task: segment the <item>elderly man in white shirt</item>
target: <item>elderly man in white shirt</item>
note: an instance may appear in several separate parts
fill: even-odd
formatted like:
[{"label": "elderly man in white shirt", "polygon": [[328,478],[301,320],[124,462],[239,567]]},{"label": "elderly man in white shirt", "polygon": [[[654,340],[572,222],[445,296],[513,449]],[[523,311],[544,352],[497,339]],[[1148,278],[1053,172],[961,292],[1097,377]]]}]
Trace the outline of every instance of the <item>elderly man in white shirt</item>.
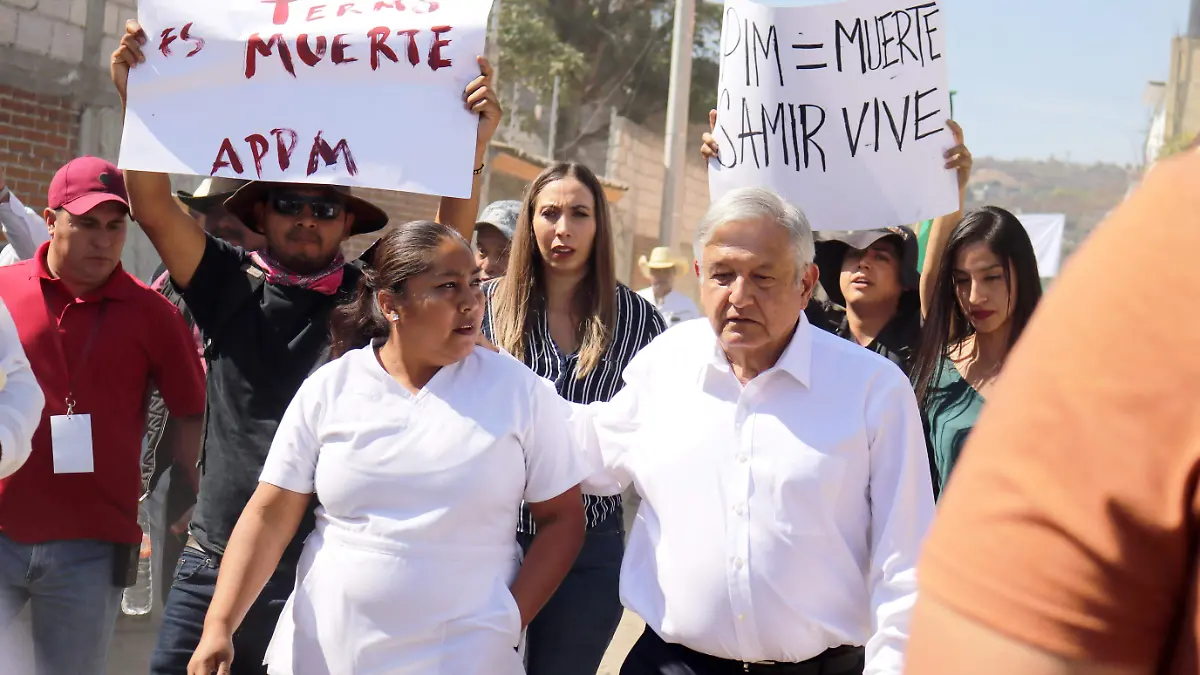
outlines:
[{"label": "elderly man in white shirt", "polygon": [[715,203],[697,229],[696,253],[701,273],[701,300],[708,321],[692,321],[663,334],[635,357],[623,374],[627,385],[611,402],[589,405],[578,417],[588,450],[602,454],[606,470],[584,485],[590,492],[615,492],[633,484],[642,499],[623,562],[620,587],[623,604],[644,619],[648,627],[623,664],[621,675],[718,675],[726,673],[801,675],[897,674],[902,671],[910,613],[916,594],[915,563],[934,509],[929,467],[917,403],[905,374],[885,358],[811,326],[802,314],[818,278],[811,229],[802,213],[769,190],[745,189],[731,192]]},{"label": "elderly man in white shirt", "polygon": [[0,479],[10,476],[23,466],[31,452],[32,437],[40,422],[44,403],[44,396],[22,347],[17,328],[4,302],[0,299]]}]

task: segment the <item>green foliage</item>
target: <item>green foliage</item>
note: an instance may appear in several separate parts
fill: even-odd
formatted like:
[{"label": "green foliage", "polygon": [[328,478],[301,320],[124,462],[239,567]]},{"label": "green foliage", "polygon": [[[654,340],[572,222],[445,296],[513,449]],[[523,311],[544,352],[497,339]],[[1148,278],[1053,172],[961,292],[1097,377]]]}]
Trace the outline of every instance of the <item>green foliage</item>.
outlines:
[{"label": "green foliage", "polygon": [[1158,154],[1157,160],[1159,161],[1167,159],[1172,156],[1183,152],[1195,147],[1200,136],[1184,134],[1180,134],[1165,141]]},{"label": "green foliage", "polygon": [[[556,75],[560,77],[559,157],[571,157],[579,146],[606,131],[590,123],[600,109],[599,118],[606,121],[610,107],[636,122],[664,114],[667,104],[674,0],[502,0],[499,31],[501,81],[517,80],[548,99]],[[703,122],[714,103],[718,70],[716,45],[720,34],[721,6],[697,1],[690,119]]]}]

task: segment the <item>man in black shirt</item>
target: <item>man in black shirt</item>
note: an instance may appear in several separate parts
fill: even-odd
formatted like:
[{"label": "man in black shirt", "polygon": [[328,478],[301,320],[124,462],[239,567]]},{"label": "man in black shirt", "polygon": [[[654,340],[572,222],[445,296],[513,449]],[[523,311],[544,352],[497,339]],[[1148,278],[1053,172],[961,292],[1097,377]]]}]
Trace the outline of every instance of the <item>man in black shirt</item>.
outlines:
[{"label": "man in black shirt", "polygon": [[[174,200],[167,175],[127,170],[126,177],[135,216],[157,250],[201,332],[208,369],[207,410],[200,464],[200,487],[188,543],[179,563],[150,670],[153,675],[183,675],[200,638],[227,542],[257,483],[268,450],[283,413],[305,377],[329,360],[329,312],[355,289],[362,272],[343,261],[339,247],[349,236],[377,231],[389,220],[383,211],[340,186],[253,182],[238,189],[223,206],[267,241],[263,252],[247,252],[205,233],[193,217]],[[314,519],[310,510],[284,554],[281,562],[235,633],[232,675],[266,674],[262,662],[282,607],[294,586],[296,562]],[[477,214],[483,156],[502,115],[491,87],[491,66],[480,58],[481,76],[468,86],[464,105],[481,116],[476,139],[476,172],[471,199],[442,198],[437,218],[470,238]],[[135,22],[130,22],[120,47],[112,57],[112,78],[124,104],[129,68],[141,62],[145,34]]]},{"label": "man in black shirt", "polygon": [[919,251],[916,235],[907,226],[853,232],[817,242],[816,261],[828,302],[811,302],[805,312],[811,324],[859,344],[888,358],[909,374],[919,341],[921,328],[921,314],[917,265]]}]

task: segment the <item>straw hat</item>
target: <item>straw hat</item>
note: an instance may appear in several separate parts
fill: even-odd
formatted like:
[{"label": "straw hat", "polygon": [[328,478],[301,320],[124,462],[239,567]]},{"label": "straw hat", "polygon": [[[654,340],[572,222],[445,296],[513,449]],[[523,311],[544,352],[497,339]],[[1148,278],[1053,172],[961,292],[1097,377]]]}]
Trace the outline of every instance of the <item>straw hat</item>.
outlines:
[{"label": "straw hat", "polygon": [[644,255],[639,258],[638,263],[640,269],[643,275],[649,278],[651,274],[651,270],[660,269],[672,269],[681,268],[686,265],[685,261],[677,258],[669,247],[656,247],[651,252],[649,258]]},{"label": "straw hat", "polygon": [[202,213],[206,212],[214,206],[222,203],[250,181],[223,177],[211,177],[203,180],[193,194],[182,191],[176,193],[177,198],[185,205]]}]

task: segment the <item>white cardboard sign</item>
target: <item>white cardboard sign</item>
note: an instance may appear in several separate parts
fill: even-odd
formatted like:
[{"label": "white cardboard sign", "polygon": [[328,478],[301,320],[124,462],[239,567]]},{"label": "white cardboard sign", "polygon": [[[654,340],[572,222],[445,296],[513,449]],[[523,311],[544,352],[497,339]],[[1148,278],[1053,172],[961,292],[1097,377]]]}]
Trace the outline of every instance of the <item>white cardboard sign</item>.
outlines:
[{"label": "white cardboard sign", "polygon": [[806,7],[770,7],[747,0],[725,0],[715,137],[720,147],[720,158],[709,163],[710,195],[713,201],[732,188],[765,187],[776,191],[806,212],[814,230],[859,230],[910,224],[955,211],[959,207],[955,173],[944,169],[943,153],[955,144],[945,122],[951,115],[940,3],[934,0],[856,0]]},{"label": "white cardboard sign", "polygon": [[478,117],[466,109],[462,92],[480,73],[475,57],[483,53],[491,0],[258,0],[140,0],[139,20],[147,34],[146,61],[130,73],[127,113],[119,162],[126,169],[304,183],[340,184],[465,198],[470,196]]},{"label": "white cardboard sign", "polygon": [[1057,276],[1060,269],[1066,218],[1065,214],[1020,214],[1016,216],[1025,228],[1033,246],[1038,264],[1039,273],[1042,278],[1052,278]]}]

